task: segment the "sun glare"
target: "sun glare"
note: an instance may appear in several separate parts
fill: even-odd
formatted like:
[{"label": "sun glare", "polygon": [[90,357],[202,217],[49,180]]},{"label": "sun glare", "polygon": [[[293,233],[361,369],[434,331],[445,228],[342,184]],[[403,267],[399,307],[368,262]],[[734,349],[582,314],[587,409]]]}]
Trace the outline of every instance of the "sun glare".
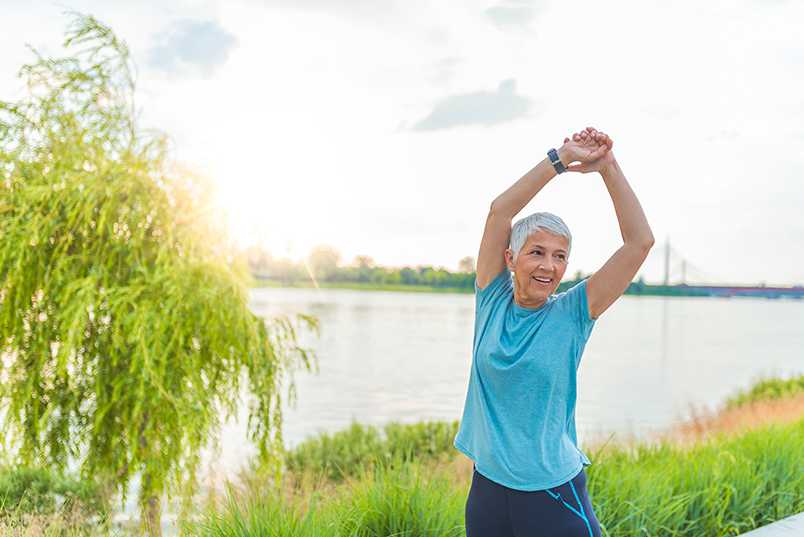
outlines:
[{"label": "sun glare", "polygon": [[222,196],[232,215],[236,237],[242,247],[259,244],[277,258],[289,257],[296,259],[308,254],[314,245],[330,241],[343,216],[338,208],[343,205],[340,200],[348,190],[342,169],[339,165],[339,148],[327,131],[315,122],[314,118],[286,111],[276,113],[273,127],[267,130],[254,127],[252,122],[233,122],[223,130],[239,134],[235,136],[222,137],[218,146],[218,170],[221,181]]},{"label": "sun glare", "polygon": [[[257,195],[253,195],[251,190],[241,182],[232,181],[229,188],[224,188],[223,202],[227,205],[232,219],[234,235],[240,247],[259,246],[277,259],[290,258],[296,261],[309,254],[316,245],[327,243],[337,247],[331,233],[333,220],[333,216],[323,200],[312,200],[306,204],[294,202],[302,196],[296,188],[277,188],[268,195],[263,195],[263,189],[256,187]],[[321,222],[329,222],[329,227]]]}]

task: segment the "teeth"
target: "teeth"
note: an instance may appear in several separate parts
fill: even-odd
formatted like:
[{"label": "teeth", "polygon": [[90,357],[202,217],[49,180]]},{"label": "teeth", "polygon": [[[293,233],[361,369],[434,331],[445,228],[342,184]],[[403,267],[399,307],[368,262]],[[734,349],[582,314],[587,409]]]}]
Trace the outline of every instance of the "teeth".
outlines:
[{"label": "teeth", "polygon": [[549,283],[551,279],[541,278],[536,277],[535,279],[542,282]]}]

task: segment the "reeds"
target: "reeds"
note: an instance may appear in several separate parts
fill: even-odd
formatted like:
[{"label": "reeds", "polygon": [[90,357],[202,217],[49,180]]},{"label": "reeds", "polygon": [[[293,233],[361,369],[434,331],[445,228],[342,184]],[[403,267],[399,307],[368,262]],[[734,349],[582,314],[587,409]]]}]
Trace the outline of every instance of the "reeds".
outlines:
[{"label": "reeds", "polygon": [[403,536],[418,537],[457,537],[464,535],[463,514],[466,497],[463,487],[457,487],[443,471],[433,472],[420,463],[410,462],[400,462],[394,468],[382,467],[371,475],[354,484],[351,493],[346,496],[336,511],[337,522],[332,525],[339,530],[332,536],[367,537]]},{"label": "reeds", "polygon": [[757,381],[747,390],[738,392],[727,399],[726,404],[727,408],[743,406],[748,403],[753,403],[761,401],[770,401],[791,398],[804,395],[804,374],[785,379],[774,377],[761,378]]},{"label": "reeds", "polygon": [[691,446],[680,446],[672,443],[642,444],[631,447],[608,447],[594,456],[592,466],[587,469],[590,495],[605,536],[717,536],[738,535],[804,510],[804,420],[783,425],[773,424],[729,436],[721,435],[710,439],[704,443]]},{"label": "reeds", "polygon": [[390,466],[397,462],[412,460],[429,461],[447,455],[451,457],[456,453],[452,445],[460,422],[427,421],[414,424],[389,423],[381,431],[373,426],[353,423],[348,429],[331,434],[323,434],[305,441],[285,455],[285,462],[288,472],[295,475],[323,472],[328,480],[339,483],[345,477],[354,476],[371,469],[376,465]]},{"label": "reeds", "polygon": [[[356,424],[346,431],[310,439],[288,454],[287,472],[281,482],[253,467],[236,485],[228,485],[223,499],[199,502],[194,521],[182,527],[183,534],[207,537],[241,536],[253,537],[463,537],[464,507],[471,480],[471,462],[451,447],[457,423],[429,422],[412,425],[389,424],[382,430]],[[789,420],[742,427],[720,427],[721,418],[699,423],[703,433],[680,441],[674,436],[624,444],[611,443],[590,452],[593,464],[586,469],[590,496],[604,536],[680,537],[685,536],[725,537],[739,535],[804,510],[804,419],[794,417],[800,398],[788,398],[782,401],[791,406]],[[22,525],[4,526],[0,520],[0,535],[74,535],[82,531],[22,532]],[[752,408],[753,402],[722,409],[729,414]]]},{"label": "reeds", "polygon": [[255,491],[247,497],[237,492],[228,485],[226,498],[219,506],[210,506],[200,512],[196,521],[187,523],[184,527],[184,533],[205,536],[241,536],[282,537],[288,536],[313,537],[333,535],[323,512],[316,508],[316,495],[294,503],[284,501],[282,491],[272,494],[259,494]]},{"label": "reeds", "polygon": [[463,527],[463,512],[466,492],[461,484],[456,484],[445,470],[415,461],[404,461],[397,459],[392,466],[378,465],[375,469],[339,485],[337,491],[326,494],[316,493],[300,501],[286,501],[282,489],[272,493],[261,493],[251,489],[249,496],[236,493],[230,488],[218,514],[208,508],[199,513],[200,520],[185,527],[188,533],[205,537],[222,537],[232,535],[262,537],[459,537],[465,534]]},{"label": "reeds", "polygon": [[[772,424],[731,435],[720,435],[690,446],[668,441],[623,446],[611,444],[592,454],[593,464],[587,469],[589,493],[605,536],[721,537],[735,536],[804,510],[804,420],[783,424]],[[468,473],[455,480],[455,463],[442,458],[426,462],[396,458],[392,464],[378,463],[375,468],[296,503],[283,502],[282,492],[258,494],[242,505],[228,499],[227,508],[211,523],[196,526],[190,533],[212,537],[231,535],[284,537],[294,535],[314,535],[324,537],[412,537],[416,536],[457,537],[464,535],[463,510],[470,483]]]}]

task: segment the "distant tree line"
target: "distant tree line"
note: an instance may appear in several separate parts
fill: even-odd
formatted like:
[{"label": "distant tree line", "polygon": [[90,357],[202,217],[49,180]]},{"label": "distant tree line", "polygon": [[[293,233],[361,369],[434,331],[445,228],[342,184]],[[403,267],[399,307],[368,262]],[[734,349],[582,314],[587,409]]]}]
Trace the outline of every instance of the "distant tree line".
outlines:
[{"label": "distant tree line", "polygon": [[297,261],[287,258],[278,259],[264,249],[252,246],[246,249],[245,254],[254,277],[258,279],[280,282],[286,285],[295,285],[312,281],[339,284],[371,284],[379,286],[394,286],[401,285],[446,288],[472,289],[475,281],[475,258],[468,256],[462,259],[457,272],[425,265],[396,268],[376,265],[370,256],[358,256],[348,265],[343,265],[341,253],[329,245],[315,246],[308,256]]},{"label": "distant tree line", "polygon": [[[662,285],[650,285],[645,283],[643,278],[640,277],[639,280],[630,284],[624,293],[625,295],[662,296],[690,297],[691,296],[709,296],[708,293],[695,288],[683,285],[666,286]],[[584,275],[578,270],[572,280],[564,281],[558,287],[557,292],[564,292],[591,275],[591,274]]]},{"label": "distant tree line", "polygon": [[[460,259],[457,273],[427,265],[407,266],[399,268],[378,266],[370,256],[356,256],[349,265],[343,265],[341,253],[330,245],[320,245],[313,248],[308,256],[297,261],[287,258],[278,259],[262,248],[251,246],[244,251],[253,276],[259,280],[275,281],[290,286],[309,283],[314,279],[317,283],[371,285],[381,287],[406,286],[417,286],[447,289],[473,290],[476,276],[476,259],[470,256]],[[648,285],[641,279],[630,284],[624,294],[629,295],[662,296],[707,296],[706,292],[687,286]],[[577,271],[571,280],[562,281],[556,292],[564,292],[591,275]]]}]

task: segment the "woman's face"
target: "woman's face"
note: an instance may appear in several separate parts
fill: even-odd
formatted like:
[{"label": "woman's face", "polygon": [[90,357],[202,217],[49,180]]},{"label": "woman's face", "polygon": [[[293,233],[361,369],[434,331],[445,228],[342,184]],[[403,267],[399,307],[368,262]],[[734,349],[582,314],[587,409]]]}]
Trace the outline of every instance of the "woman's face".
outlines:
[{"label": "woman's face", "polygon": [[514,262],[513,251],[509,249],[505,251],[507,266],[514,274],[514,299],[516,304],[523,307],[534,309],[542,306],[555,291],[562,279],[567,267],[568,243],[565,238],[545,232],[537,232],[528,237]]}]

